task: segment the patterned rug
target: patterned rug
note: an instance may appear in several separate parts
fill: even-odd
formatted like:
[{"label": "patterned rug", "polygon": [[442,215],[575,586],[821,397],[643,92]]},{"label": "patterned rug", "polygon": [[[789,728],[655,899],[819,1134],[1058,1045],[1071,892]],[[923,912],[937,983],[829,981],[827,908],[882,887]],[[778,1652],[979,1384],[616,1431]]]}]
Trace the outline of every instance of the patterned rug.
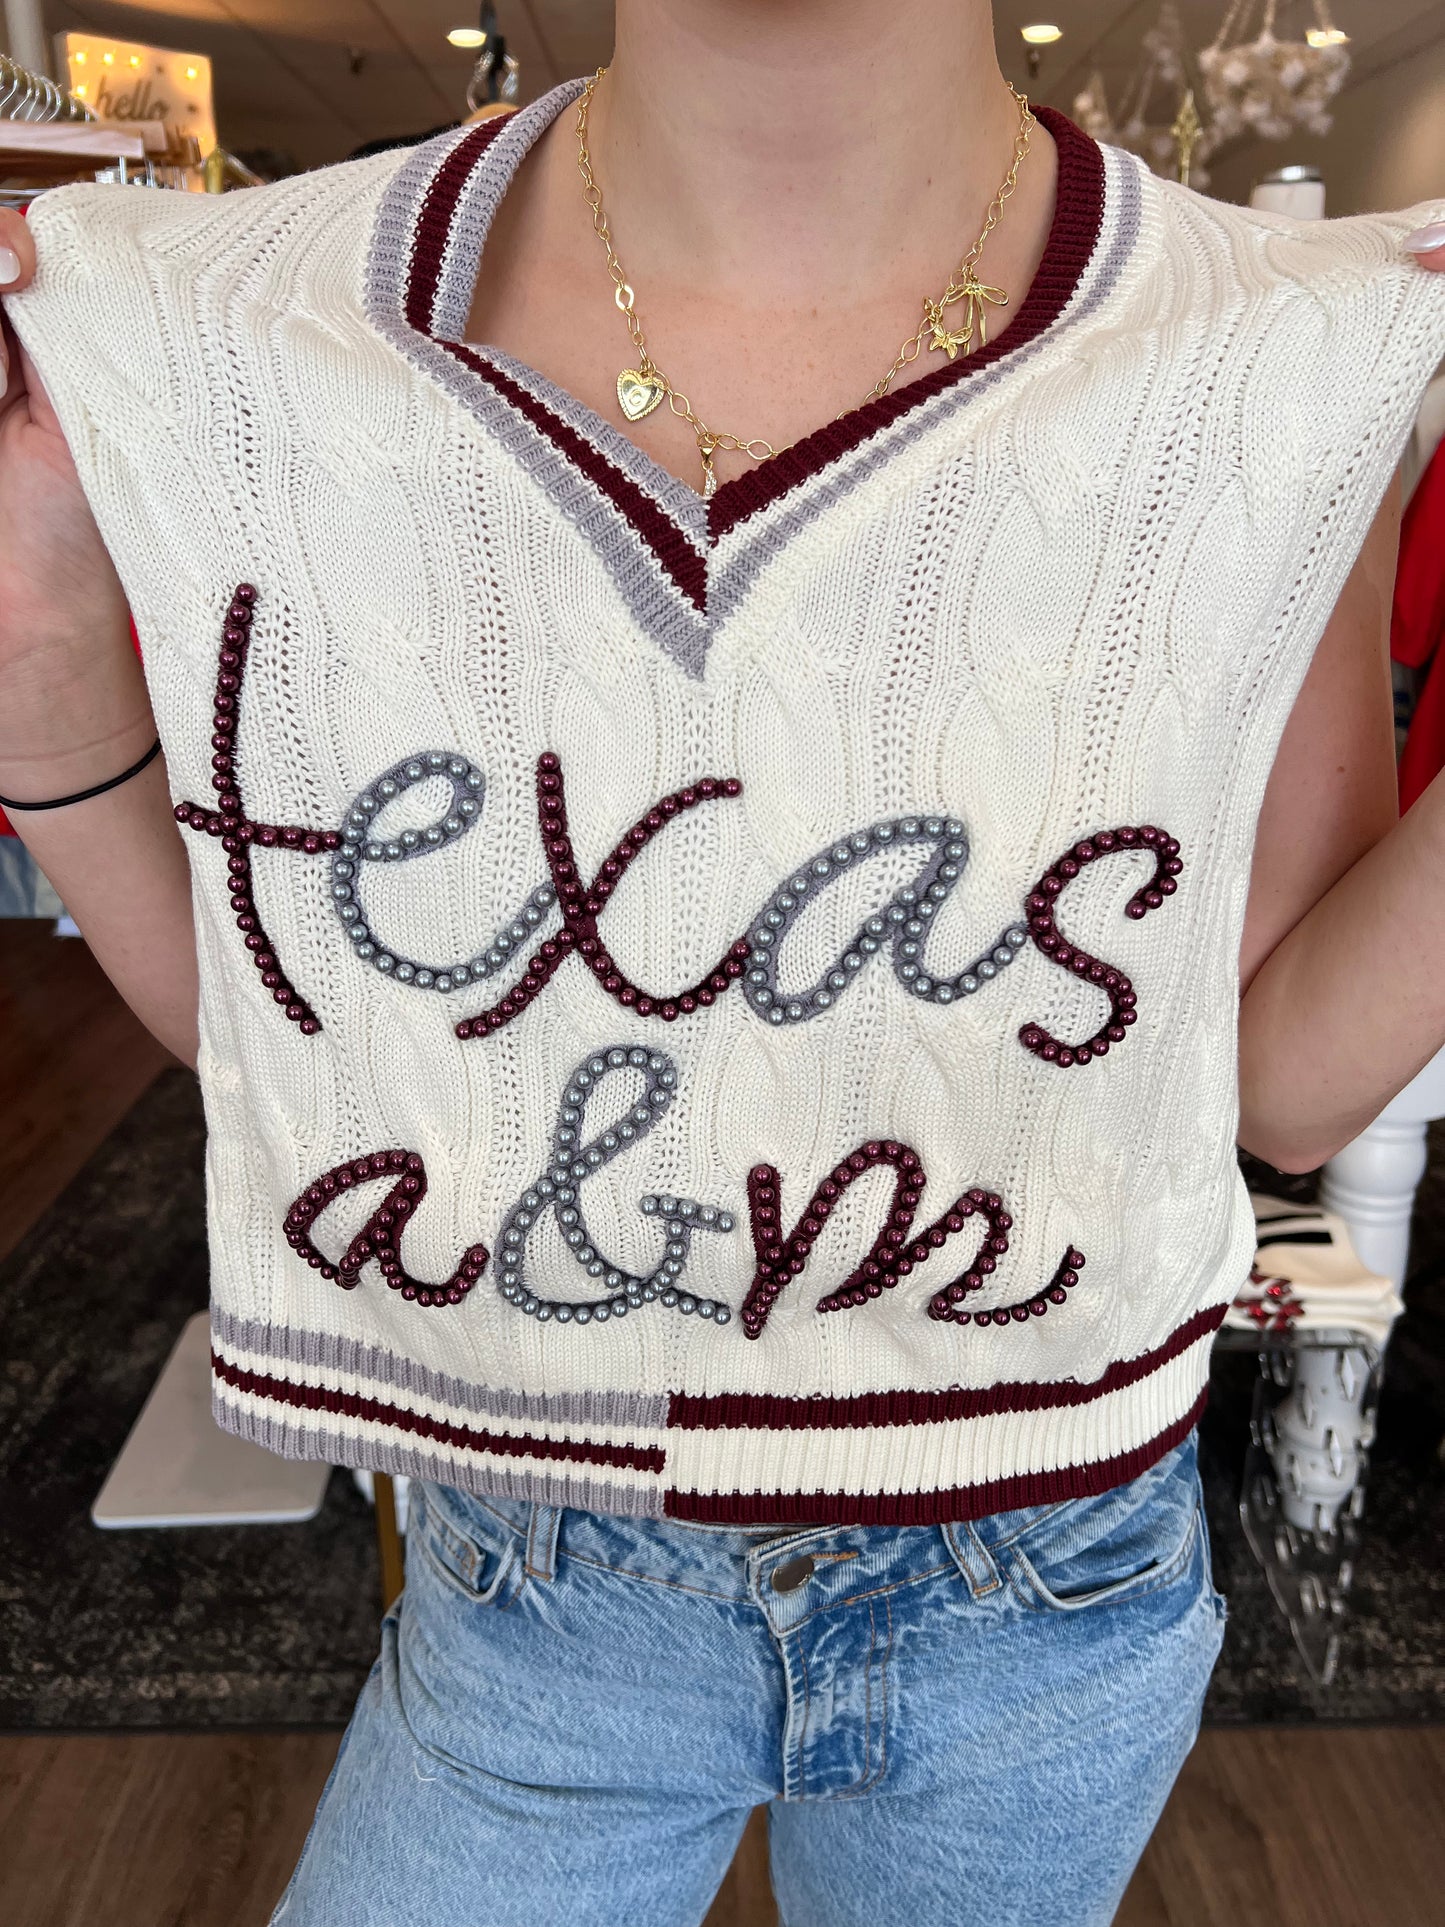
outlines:
[{"label": "patterned rug", "polygon": [[[0,1729],[16,1730],[331,1726],[343,1723],[373,1657],[379,1608],[372,1516],[346,1475],[333,1475],[320,1515],[307,1525],[103,1532],[91,1526],[88,1509],[187,1316],[205,1304],[206,1274],[201,1177],[203,1127],[194,1080],[179,1070],[162,1075],[0,1270]],[[1312,1688],[1241,1535],[1236,1508],[1255,1364],[1249,1354],[1219,1357],[1204,1435],[1204,1461],[1217,1575],[1231,1602],[1230,1626],[1206,1715],[1213,1722],[1409,1722],[1439,1718],[1445,1700],[1445,1478],[1445,1132],[1436,1132],[1418,1213],[1407,1311],[1391,1351],[1357,1570],[1336,1682],[1325,1694]]]}]

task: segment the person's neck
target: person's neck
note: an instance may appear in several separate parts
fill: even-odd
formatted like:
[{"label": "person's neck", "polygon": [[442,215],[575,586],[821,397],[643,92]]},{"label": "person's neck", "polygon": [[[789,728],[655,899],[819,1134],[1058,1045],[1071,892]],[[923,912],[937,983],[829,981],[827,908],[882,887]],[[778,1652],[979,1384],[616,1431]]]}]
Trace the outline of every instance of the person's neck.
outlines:
[{"label": "person's neck", "polygon": [[864,0],[618,0],[614,56],[592,102],[589,143],[611,207],[625,213],[628,267],[649,281],[705,265],[708,286],[746,306],[749,288],[767,291],[767,299],[829,299],[876,275],[935,278],[971,239],[1011,161],[1020,111],[998,67],[988,0],[893,0],[885,11]]}]

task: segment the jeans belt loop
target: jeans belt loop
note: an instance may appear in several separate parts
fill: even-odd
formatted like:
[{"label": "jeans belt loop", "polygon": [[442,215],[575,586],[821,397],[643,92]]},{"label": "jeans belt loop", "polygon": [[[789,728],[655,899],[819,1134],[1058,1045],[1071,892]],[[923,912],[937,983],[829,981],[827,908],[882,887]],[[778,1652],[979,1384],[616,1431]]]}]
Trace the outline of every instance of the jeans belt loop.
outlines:
[{"label": "jeans belt loop", "polygon": [[943,1531],[976,1599],[982,1598],[997,1590],[1003,1582],[997,1563],[971,1521],[952,1521],[943,1526]]},{"label": "jeans belt loop", "polygon": [[525,1568],[528,1576],[550,1583],[555,1578],[561,1514],[562,1508],[535,1502],[532,1507],[526,1546]]}]

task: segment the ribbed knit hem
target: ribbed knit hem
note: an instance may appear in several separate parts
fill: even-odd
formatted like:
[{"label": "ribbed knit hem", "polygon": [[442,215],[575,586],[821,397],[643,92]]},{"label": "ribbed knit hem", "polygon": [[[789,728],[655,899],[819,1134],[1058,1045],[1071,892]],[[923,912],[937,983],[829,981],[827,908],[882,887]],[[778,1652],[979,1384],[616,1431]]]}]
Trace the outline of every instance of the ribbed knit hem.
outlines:
[{"label": "ribbed knit hem", "polygon": [[570,1402],[423,1382],[378,1397],[372,1358],[366,1375],[348,1370],[344,1347],[308,1340],[311,1364],[260,1347],[260,1330],[218,1316],[213,1353],[214,1412],[222,1427],[282,1455],[404,1474],[474,1491],[636,1516],[669,1516],[702,1523],[938,1523],[1092,1494],[1134,1478],[1184,1438],[1204,1407],[1211,1340],[1226,1307],[1203,1309],[1151,1353],[1113,1365],[1095,1381],[1000,1385],[971,1392],[877,1394],[854,1400],[766,1401],[674,1398],[584,1413]]}]

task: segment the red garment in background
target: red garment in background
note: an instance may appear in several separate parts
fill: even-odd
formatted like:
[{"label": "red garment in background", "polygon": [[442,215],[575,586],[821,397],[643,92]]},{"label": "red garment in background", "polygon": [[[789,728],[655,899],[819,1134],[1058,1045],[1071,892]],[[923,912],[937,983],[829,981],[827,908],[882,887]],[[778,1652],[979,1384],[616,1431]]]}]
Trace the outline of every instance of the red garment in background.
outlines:
[{"label": "red garment in background", "polygon": [[1391,654],[1394,660],[1416,669],[1430,665],[1410,721],[1399,769],[1399,804],[1403,814],[1445,765],[1445,615],[1445,444],[1442,440],[1417,484],[1403,516],[1392,613]]},{"label": "red garment in background", "polygon": [[[14,836],[16,833],[6,817],[3,811],[0,811],[0,835]],[[140,654],[139,642],[134,623],[133,617],[130,622],[130,631],[132,643],[138,655]]]}]

